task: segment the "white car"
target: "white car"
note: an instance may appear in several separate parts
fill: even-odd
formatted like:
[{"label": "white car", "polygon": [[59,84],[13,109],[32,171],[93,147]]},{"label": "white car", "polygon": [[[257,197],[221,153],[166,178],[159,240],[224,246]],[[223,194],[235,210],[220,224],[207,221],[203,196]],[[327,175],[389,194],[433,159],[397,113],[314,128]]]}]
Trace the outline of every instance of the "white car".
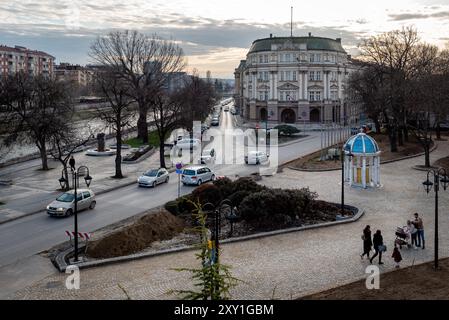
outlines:
[{"label": "white car", "polygon": [[[66,192],[59,196],[56,200],[52,202],[46,207],[47,213],[51,216],[69,216],[73,214],[75,210],[75,203],[74,190],[69,190],[71,191]],[[96,205],[95,194],[89,189],[77,189],[77,210],[80,211],[86,209],[94,209]]]},{"label": "white car", "polygon": [[205,182],[215,180],[215,176],[214,172],[209,169],[208,167],[204,166],[192,166],[185,168],[182,173],[181,180],[184,185],[198,185],[198,186]]},{"label": "white car", "polygon": [[157,184],[166,183],[170,182],[169,181],[169,174],[167,170],[163,168],[159,168],[161,169],[153,169],[148,171],[138,178],[137,180],[139,187],[156,187]]},{"label": "white car", "polygon": [[262,163],[267,162],[269,157],[265,152],[259,151],[250,151],[245,157],[245,163],[248,164],[254,164],[258,165]]},{"label": "white car", "polygon": [[214,161],[215,159],[216,154],[214,149],[212,148],[210,149],[204,149],[201,156],[201,163],[204,164],[209,163]]},{"label": "white car", "polygon": [[201,141],[198,139],[182,139],[177,142],[176,147],[180,149],[191,149],[191,148],[195,149],[201,146]]}]

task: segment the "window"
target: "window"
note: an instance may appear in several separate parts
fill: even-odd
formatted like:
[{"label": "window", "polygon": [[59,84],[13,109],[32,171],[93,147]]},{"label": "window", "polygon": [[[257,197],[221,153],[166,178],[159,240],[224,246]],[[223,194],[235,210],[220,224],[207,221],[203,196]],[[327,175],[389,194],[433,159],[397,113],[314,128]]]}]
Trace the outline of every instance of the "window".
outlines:
[{"label": "window", "polygon": [[268,54],[267,54],[265,55],[264,56],[264,63],[268,63]]},{"label": "window", "polygon": [[309,101],[320,101],[321,99],[321,92],[319,91],[309,91]]},{"label": "window", "polygon": [[332,81],[336,81],[337,79],[337,73],[336,71],[332,71],[330,74],[330,80]]},{"label": "window", "polygon": [[291,71],[286,71],[285,74],[285,78],[287,81],[291,80]]},{"label": "window", "polygon": [[296,81],[297,80],[297,76],[296,73],[297,75],[296,71],[293,71],[292,75],[293,73],[293,79],[291,80]]},{"label": "window", "polygon": [[321,79],[321,71],[310,71],[309,74],[309,80],[312,81],[320,81]]},{"label": "window", "polygon": [[338,100],[338,92],[334,90],[332,90],[331,93],[331,100],[336,101]]},{"label": "window", "polygon": [[291,62],[291,54],[289,53],[287,54],[285,54],[285,61],[287,62]]},{"label": "window", "polygon": [[263,55],[259,55],[259,63],[263,63]]},{"label": "window", "polygon": [[258,92],[259,100],[262,101],[267,101],[268,99],[268,92],[266,91],[260,91]]},{"label": "window", "polygon": [[92,195],[88,192],[83,192],[83,198],[86,199],[90,197]]}]

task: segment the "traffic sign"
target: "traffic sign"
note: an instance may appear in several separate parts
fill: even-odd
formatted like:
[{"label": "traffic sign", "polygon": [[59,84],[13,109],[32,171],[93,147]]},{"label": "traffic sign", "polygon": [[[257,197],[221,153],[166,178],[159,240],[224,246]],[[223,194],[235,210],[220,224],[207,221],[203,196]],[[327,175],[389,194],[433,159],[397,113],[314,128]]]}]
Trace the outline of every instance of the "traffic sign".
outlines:
[{"label": "traffic sign", "polygon": [[176,173],[178,174],[182,174],[182,169],[176,169]]}]

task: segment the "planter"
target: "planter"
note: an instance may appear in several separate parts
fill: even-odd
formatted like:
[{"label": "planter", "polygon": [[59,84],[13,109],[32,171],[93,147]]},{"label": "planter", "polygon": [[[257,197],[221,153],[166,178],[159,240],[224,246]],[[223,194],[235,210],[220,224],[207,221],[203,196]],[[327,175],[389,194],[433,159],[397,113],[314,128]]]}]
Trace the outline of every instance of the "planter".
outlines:
[{"label": "planter", "polygon": [[115,150],[107,149],[103,150],[105,151],[99,151],[96,149],[89,149],[91,150],[87,150],[86,155],[91,156],[112,156],[116,154],[116,152]]}]

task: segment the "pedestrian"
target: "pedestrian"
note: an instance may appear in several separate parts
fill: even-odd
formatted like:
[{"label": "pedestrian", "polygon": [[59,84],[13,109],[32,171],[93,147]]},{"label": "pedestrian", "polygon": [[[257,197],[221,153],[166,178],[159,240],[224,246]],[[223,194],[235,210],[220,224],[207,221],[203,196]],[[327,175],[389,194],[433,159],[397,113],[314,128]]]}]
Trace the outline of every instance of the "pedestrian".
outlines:
[{"label": "pedestrian", "polygon": [[420,218],[418,213],[414,213],[415,220],[413,222],[417,230],[417,247],[421,247],[421,241],[422,243],[422,249],[425,249],[425,247],[424,230],[423,221],[421,217]]},{"label": "pedestrian", "polygon": [[73,154],[70,158],[69,163],[70,166],[73,171],[75,171],[75,160],[73,156]]},{"label": "pedestrian", "polygon": [[371,234],[370,225],[368,225],[364,228],[362,237],[363,243],[363,252],[360,256],[362,260],[365,254],[369,260],[370,258],[370,252],[372,248],[373,243],[372,242],[372,238]]},{"label": "pedestrian", "polygon": [[398,268],[400,267],[399,263],[400,263],[401,260],[402,262],[402,257],[400,252],[397,246],[395,246],[392,254],[392,258],[393,258],[396,264],[396,268]]},{"label": "pedestrian", "polygon": [[381,265],[384,263],[381,261],[382,257],[382,252],[384,251],[383,238],[380,230],[377,230],[373,237],[373,247],[374,245],[375,254],[371,257],[370,262],[371,263],[376,256],[379,256],[379,265]]},{"label": "pedestrian", "polygon": [[411,244],[416,250],[417,248],[417,230],[414,224],[409,220],[407,222],[407,227],[408,233],[410,233],[411,240]]}]

